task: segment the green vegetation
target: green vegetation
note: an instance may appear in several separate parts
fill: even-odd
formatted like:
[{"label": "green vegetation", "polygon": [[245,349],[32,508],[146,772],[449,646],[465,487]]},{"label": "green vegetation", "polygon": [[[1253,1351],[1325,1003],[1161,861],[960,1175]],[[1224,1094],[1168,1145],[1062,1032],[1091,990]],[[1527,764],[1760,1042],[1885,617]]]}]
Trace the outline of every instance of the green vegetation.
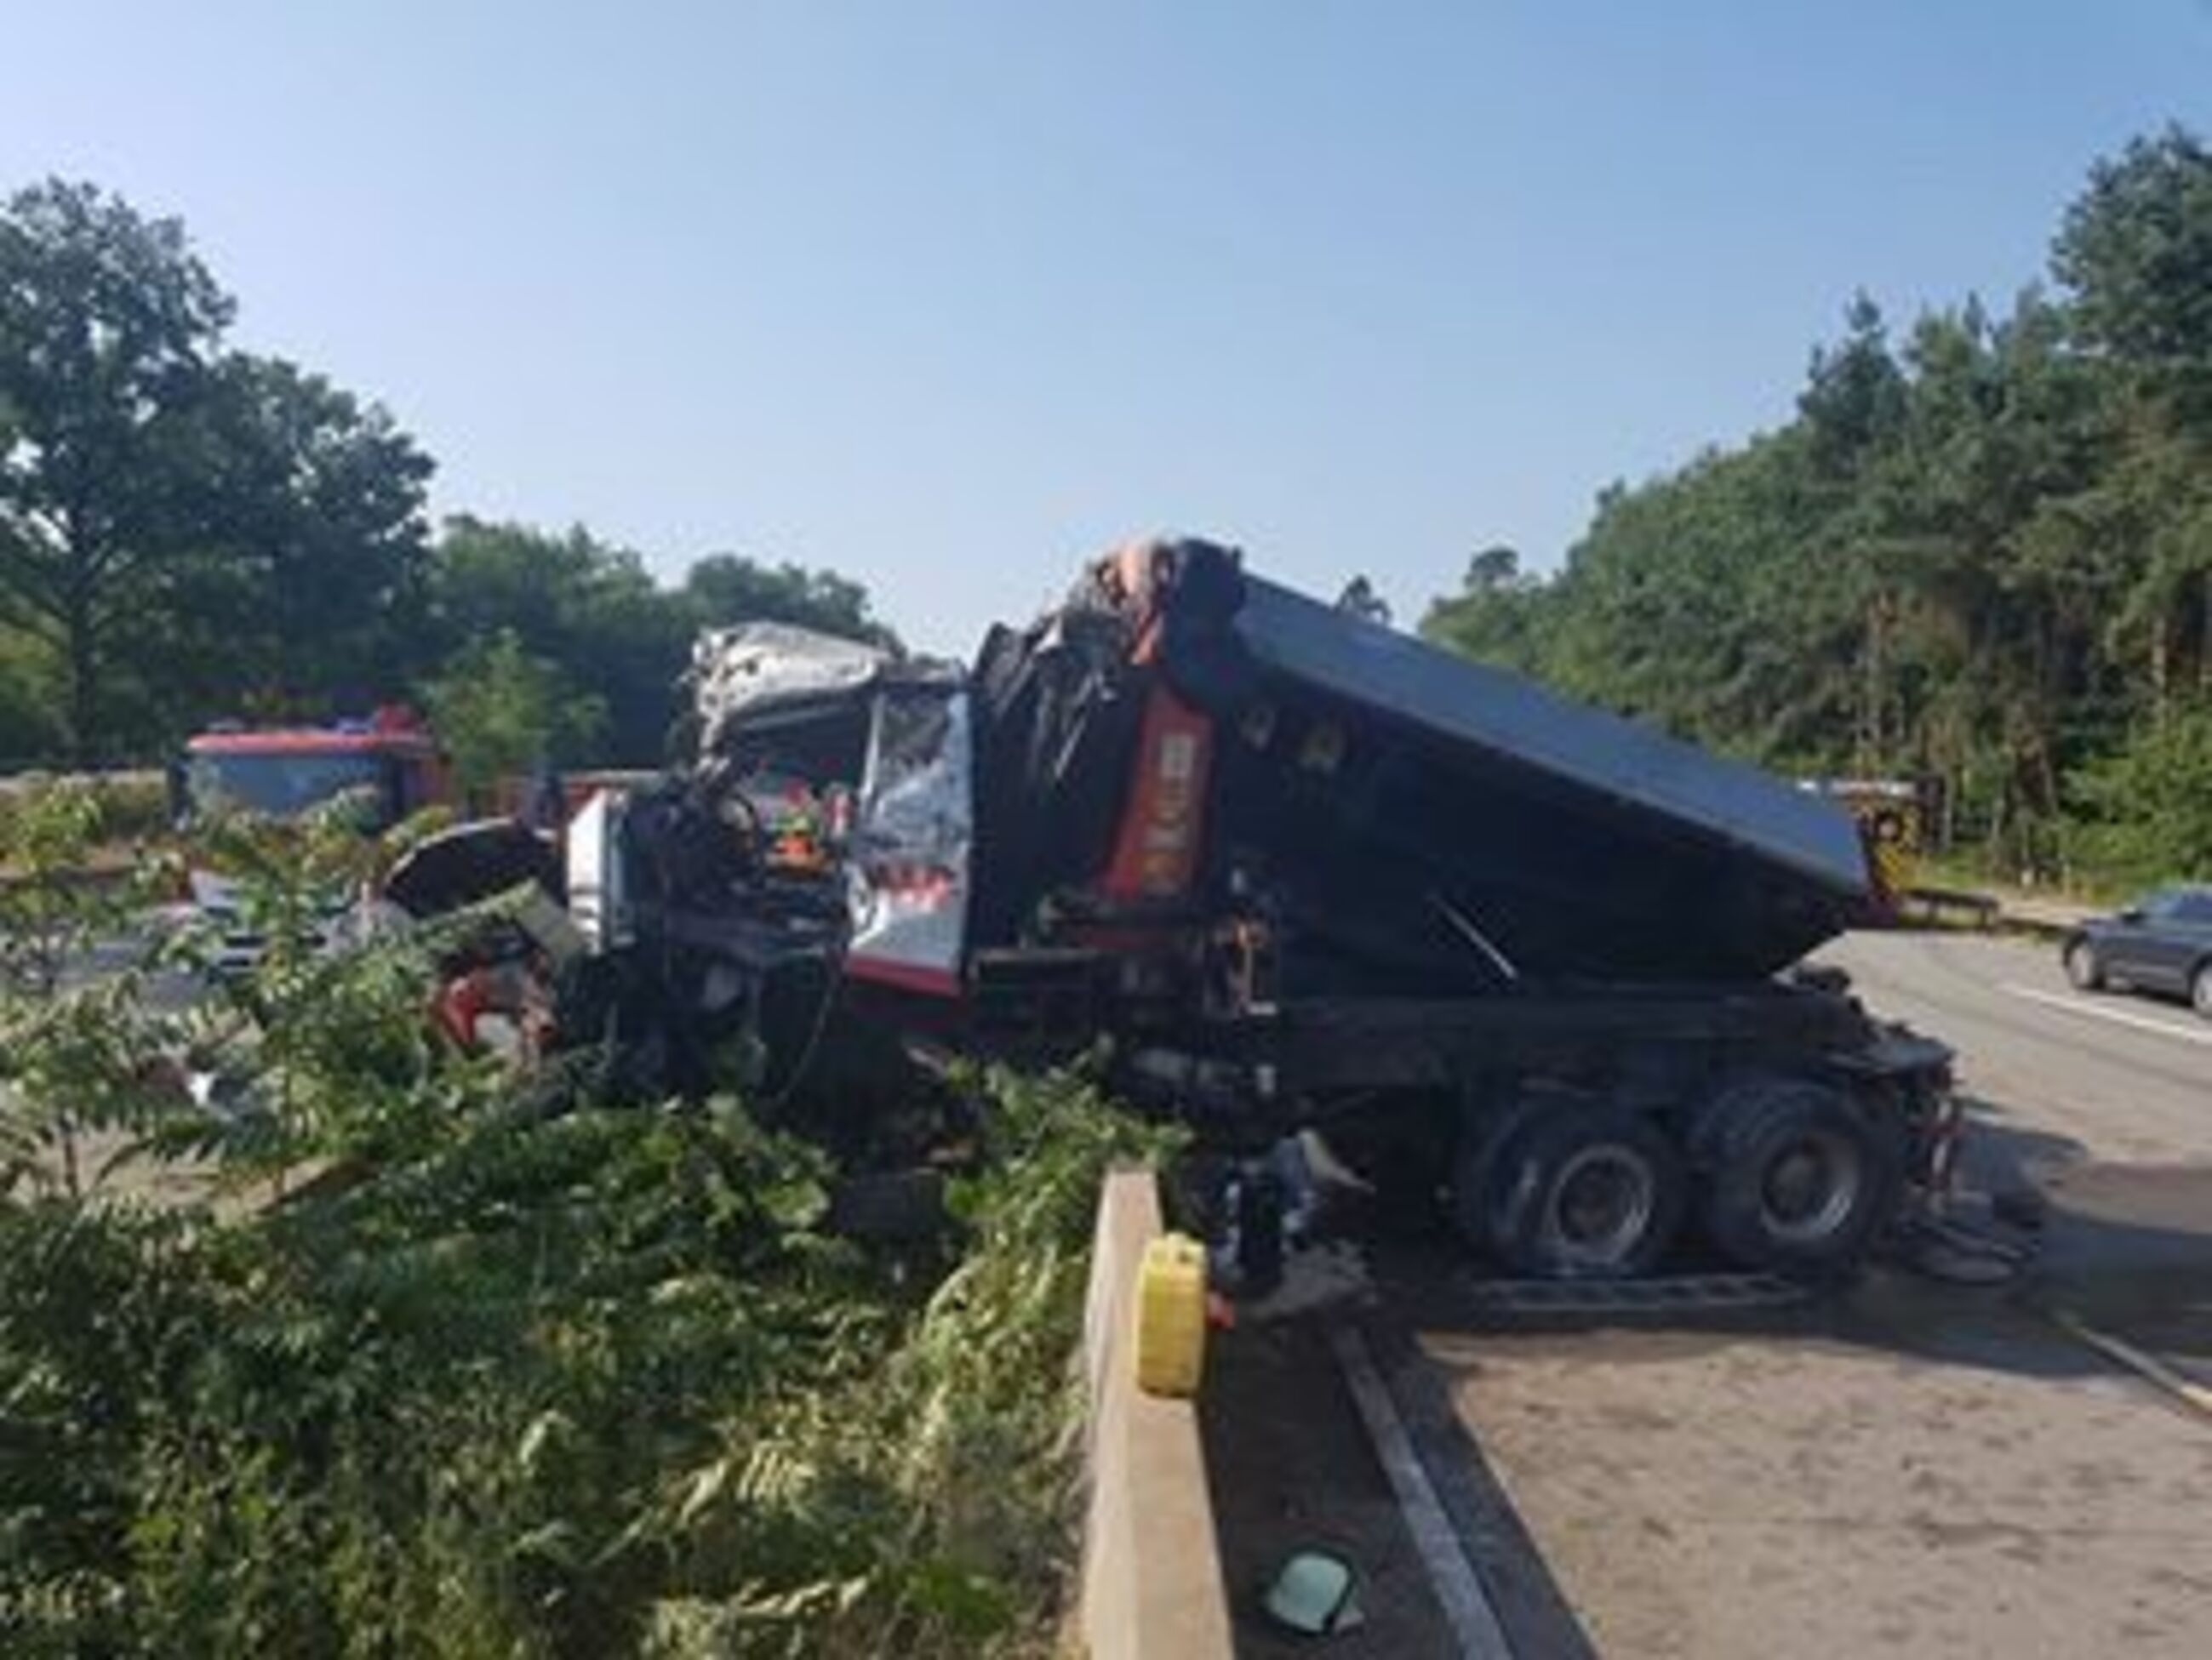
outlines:
[{"label": "green vegetation", "polygon": [[679,587],[658,586],[641,554],[603,542],[579,528],[560,536],[464,517],[453,518],[424,556],[421,649],[447,680],[503,632],[511,633],[522,653],[551,670],[554,706],[573,711],[578,697],[595,699],[602,713],[583,723],[556,718],[547,732],[552,759],[562,763],[658,764],[677,712],[676,681],[690,664],[691,645],[701,629],[749,621],[787,621],[896,648],[896,637],[872,617],[865,589],[847,579],[787,564],[771,566],[723,553],[696,560]]},{"label": "green vegetation", "polygon": [[543,764],[555,750],[587,753],[605,726],[605,705],[600,698],[571,690],[552,663],[526,652],[513,628],[502,627],[489,638],[465,647],[423,690],[434,728],[450,756],[457,779],[466,796],[476,799],[501,779],[520,776]]},{"label": "green vegetation", "polygon": [[641,556],[574,530],[563,536],[458,517],[434,536],[424,515],[432,461],[382,408],[288,361],[239,352],[226,342],[235,307],[174,220],[149,218],[93,185],[50,181],[0,202],[0,766],[158,764],[185,734],[215,718],[321,718],[410,696],[510,629],[527,654],[605,702],[605,724],[544,732],[561,761],[656,762],[676,707],[673,687],[699,627],[753,619],[788,620],[888,642],[860,585],[833,574],[714,553],[672,588],[658,585]]},{"label": "green vegetation", "polygon": [[100,833],[88,793],[66,789],[29,798],[0,822],[0,852],[34,878],[10,889],[0,1013],[0,1640],[9,1654],[947,1655],[1043,1651],[1073,1542],[1071,1439],[1085,1245],[1101,1169],[1152,1144],[1073,1077],[976,1079],[982,1143],[952,1196],[959,1228],[950,1242],[875,1255],[822,1230],[833,1171],[822,1152],[758,1124],[737,1103],[615,1108],[595,1100],[586,1075],[527,1075],[442,1043],[422,1016],[440,932],[320,952],[311,924],[380,853],[337,822],[225,825],[202,855],[249,881],[248,913],[270,944],[259,969],[183,1012],[158,1012],[135,972],[70,989],[52,967],[96,919],[62,875]]},{"label": "green vegetation", "polygon": [[1928,775],[1942,785],[1941,841],[2006,876],[2133,881],[2212,873],[2212,150],[2174,130],[2097,166],[2052,245],[2053,294],[2030,288],[2000,317],[1976,300],[1919,318],[1897,344],[1871,302],[1854,301],[1842,342],[1816,352],[1793,421],[1734,449],[1706,452],[1672,476],[1602,493],[1593,524],[1555,577],[1527,576],[1511,549],[1489,548],[1473,560],[1462,592],[1436,603],[1423,625],[1429,637],[1786,771],[1808,774]]}]

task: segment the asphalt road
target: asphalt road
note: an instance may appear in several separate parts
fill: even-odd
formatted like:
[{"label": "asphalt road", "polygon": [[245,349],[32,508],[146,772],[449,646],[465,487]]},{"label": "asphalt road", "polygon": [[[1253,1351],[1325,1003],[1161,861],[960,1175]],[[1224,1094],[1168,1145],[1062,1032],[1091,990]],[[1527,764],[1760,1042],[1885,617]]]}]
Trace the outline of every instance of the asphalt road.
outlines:
[{"label": "asphalt road", "polygon": [[2200,1660],[2212,1651],[2212,1422],[2058,1329],[2051,1311],[2063,1307],[2212,1382],[2212,1027],[2172,1004],[2071,993],[2048,949],[1978,936],[1854,936],[1824,954],[1850,970],[1869,1007],[1955,1045],[1962,1087],[1976,1100],[1967,1170],[1975,1183],[2037,1188],[2050,1205],[2040,1260],[2014,1285],[1974,1289],[1879,1270],[1848,1298],[1793,1313],[1560,1331],[1501,1330],[1454,1303],[1449,1269],[1397,1306],[1592,1645],[1603,1656],[1729,1660],[2111,1655],[2133,1660]]},{"label": "asphalt road", "polygon": [[2001,1129],[2006,1122],[2077,1142],[2084,1157],[2126,1162],[2212,1161],[2212,1025],[2179,1003],[2124,994],[2079,995],[2067,985],[2055,948],[1977,936],[1889,934],[1852,936],[1821,954],[1850,972],[1860,996],[1876,1014],[1904,1021],[1952,1045],[1960,1054],[1960,1079],[1964,1093],[1987,1106],[1989,1122]]}]

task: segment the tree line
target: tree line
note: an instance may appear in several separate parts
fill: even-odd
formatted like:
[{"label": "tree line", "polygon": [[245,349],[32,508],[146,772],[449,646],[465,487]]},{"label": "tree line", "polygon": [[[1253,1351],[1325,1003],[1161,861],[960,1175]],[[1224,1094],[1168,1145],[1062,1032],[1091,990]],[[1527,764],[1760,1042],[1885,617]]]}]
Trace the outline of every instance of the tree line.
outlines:
[{"label": "tree line", "polygon": [[426,507],[434,461],[381,405],[295,363],[235,348],[228,339],[236,307],[173,218],[150,218],[95,185],[49,179],[0,204],[0,764],[88,766],[159,761],[184,736],[213,720],[331,719],[394,700],[442,702],[459,717],[504,718],[556,761],[647,765],[659,760],[691,642],[701,627],[759,619],[791,621],[895,645],[862,585],[836,573],[717,552],[696,560],[674,585],[659,583],[643,555],[575,528],[563,534],[456,515],[433,530]]},{"label": "tree line", "polygon": [[[1486,548],[1422,624],[1430,638],[1787,772],[1928,779],[1937,838],[2014,874],[2141,878],[2212,872],[2212,150],[2175,127],[2097,163],[2053,235],[2048,277],[1995,311],[1977,297],[1921,314],[1899,333],[1861,295],[1839,339],[1816,348],[1789,422],[1639,485],[1612,484],[1556,575],[1531,575],[1510,548]],[[833,573],[714,553],[666,585],[639,553],[592,536],[426,512],[433,461],[382,407],[301,366],[230,344],[235,303],[197,256],[185,230],[88,185],[46,181],[0,205],[0,763],[90,765],[156,760],[208,720],[319,718],[412,699],[549,748],[556,762],[659,760],[689,645],[702,626],[781,619],[896,645],[860,584]]]},{"label": "tree line", "polygon": [[2173,127],[2097,163],[2055,232],[2048,277],[1996,311],[1976,297],[1919,315],[1899,336],[1863,294],[1850,304],[1843,337],[1815,350],[1791,421],[1735,447],[1709,449],[1668,476],[1601,491],[1592,523],[1555,575],[1534,576],[1504,546],[1475,555],[1459,593],[1437,601],[1422,624],[1430,638],[1794,774],[1914,777],[1929,781],[1937,839],[2012,875],[2130,881],[2212,874],[2212,153],[2197,135]]}]

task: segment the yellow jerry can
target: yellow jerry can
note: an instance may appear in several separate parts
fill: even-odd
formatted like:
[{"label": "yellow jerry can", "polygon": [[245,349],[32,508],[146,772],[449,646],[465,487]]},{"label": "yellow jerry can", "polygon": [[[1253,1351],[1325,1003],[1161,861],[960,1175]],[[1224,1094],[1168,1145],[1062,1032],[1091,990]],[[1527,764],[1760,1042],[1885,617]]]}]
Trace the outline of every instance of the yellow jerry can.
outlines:
[{"label": "yellow jerry can", "polygon": [[1197,1240],[1179,1233],[1168,1233],[1149,1243],[1139,1266],[1134,1309],[1136,1371],[1139,1388],[1149,1394],[1181,1397],[1194,1395],[1202,1374],[1206,1330],[1206,1263],[1205,1249]]}]

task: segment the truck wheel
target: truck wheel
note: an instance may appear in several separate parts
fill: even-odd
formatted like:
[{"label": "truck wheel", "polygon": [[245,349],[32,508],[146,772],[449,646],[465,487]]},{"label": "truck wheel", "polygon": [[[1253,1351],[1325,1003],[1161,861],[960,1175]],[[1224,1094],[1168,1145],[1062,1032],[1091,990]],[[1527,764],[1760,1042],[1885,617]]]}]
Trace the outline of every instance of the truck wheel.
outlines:
[{"label": "truck wheel", "polygon": [[1769,1080],[1731,1092],[1709,1107],[1698,1142],[1711,1151],[1711,1172],[1703,1197],[1705,1229],[1719,1249],[1746,1266],[1802,1276],[1823,1277],[1844,1273],[1857,1263],[1874,1234],[1894,1209],[1901,1169],[1896,1149],[1839,1094],[1818,1083]]},{"label": "truck wheel", "polygon": [[1571,1106],[1540,1112],[1499,1148],[1481,1185],[1483,1230],[1489,1250],[1518,1275],[1547,1279],[1630,1277],[1651,1269],[1673,1244],[1686,1208],[1687,1181],[1679,1154],[1658,1128],[1643,1115],[1595,1107]]},{"label": "truck wheel", "polygon": [[2069,944],[2064,954],[2063,961],[2068,980],[2078,991],[2091,992],[2101,990],[2105,984],[2104,972],[2093,946],[2087,939],[2078,939]]}]

